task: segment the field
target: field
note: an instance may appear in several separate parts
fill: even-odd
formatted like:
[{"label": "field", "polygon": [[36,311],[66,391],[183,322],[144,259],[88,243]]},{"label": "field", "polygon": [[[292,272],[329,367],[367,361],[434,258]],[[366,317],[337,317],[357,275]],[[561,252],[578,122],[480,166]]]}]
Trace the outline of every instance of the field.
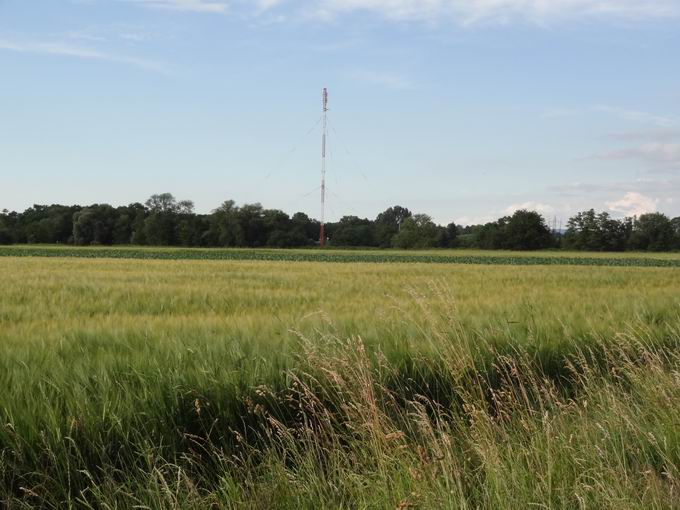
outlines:
[{"label": "field", "polygon": [[532,254],[469,252],[274,251],[8,247],[0,249],[0,503],[7,508],[523,508],[678,508],[680,489],[680,255]]},{"label": "field", "polygon": [[0,246],[0,257],[5,256],[67,257],[160,260],[251,260],[301,262],[388,263],[431,263],[529,265],[575,265],[641,267],[680,267],[680,253],[592,253],[561,251],[516,252],[497,250],[444,249],[415,251],[406,250],[329,249],[322,251],[315,249],[225,249],[202,248],[108,247],[84,247],[27,245],[23,246]]}]

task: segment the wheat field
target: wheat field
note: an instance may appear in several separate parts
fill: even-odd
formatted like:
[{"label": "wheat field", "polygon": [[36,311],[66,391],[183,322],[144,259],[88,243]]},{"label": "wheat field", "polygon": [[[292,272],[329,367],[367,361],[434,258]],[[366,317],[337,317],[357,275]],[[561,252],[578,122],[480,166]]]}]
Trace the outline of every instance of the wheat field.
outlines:
[{"label": "wheat field", "polygon": [[675,508],[680,498],[680,273],[676,268],[410,263],[356,263],[208,260],[143,260],[0,256],[0,500],[6,508],[602,508]]}]

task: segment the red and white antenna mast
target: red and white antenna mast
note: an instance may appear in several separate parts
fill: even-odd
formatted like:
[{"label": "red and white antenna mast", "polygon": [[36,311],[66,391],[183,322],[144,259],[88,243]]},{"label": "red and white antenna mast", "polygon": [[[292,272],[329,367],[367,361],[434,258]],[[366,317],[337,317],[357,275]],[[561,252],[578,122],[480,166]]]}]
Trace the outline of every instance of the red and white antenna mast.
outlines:
[{"label": "red and white antenna mast", "polygon": [[326,239],[325,230],[325,207],[326,189],[325,185],[326,169],[326,154],[327,132],[328,91],[326,87],[323,90],[323,116],[322,139],[322,152],[321,175],[321,207],[320,230],[320,236],[319,240],[321,249],[325,246]]}]

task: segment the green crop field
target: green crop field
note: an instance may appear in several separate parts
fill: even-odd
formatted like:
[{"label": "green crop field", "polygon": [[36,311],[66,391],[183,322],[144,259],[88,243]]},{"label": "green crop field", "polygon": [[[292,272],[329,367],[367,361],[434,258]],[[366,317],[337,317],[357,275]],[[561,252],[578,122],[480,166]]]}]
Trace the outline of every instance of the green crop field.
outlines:
[{"label": "green crop field", "polygon": [[528,254],[457,251],[405,252],[387,251],[116,249],[20,246],[0,249],[0,506],[7,508],[401,508],[677,508],[680,500],[680,255],[539,253]]},{"label": "green crop field", "polygon": [[593,253],[553,251],[521,252],[477,250],[433,250],[416,252],[403,250],[361,250],[341,249],[321,251],[317,249],[240,249],[125,247],[71,247],[26,245],[0,247],[0,256],[72,257],[83,258],[108,258],[166,260],[249,260],[306,262],[385,263],[441,263],[474,264],[535,265],[581,265],[604,266],[667,267],[680,267],[680,253]]}]

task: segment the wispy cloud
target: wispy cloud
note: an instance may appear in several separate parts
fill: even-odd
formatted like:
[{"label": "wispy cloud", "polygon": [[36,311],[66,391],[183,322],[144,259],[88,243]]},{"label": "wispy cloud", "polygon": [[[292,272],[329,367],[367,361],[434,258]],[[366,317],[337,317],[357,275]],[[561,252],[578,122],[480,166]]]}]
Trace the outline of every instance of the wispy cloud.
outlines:
[{"label": "wispy cloud", "polygon": [[397,90],[406,90],[414,88],[412,81],[402,75],[371,70],[356,70],[350,74],[356,80],[362,82]]},{"label": "wispy cloud", "polygon": [[136,25],[120,24],[111,24],[107,25],[93,25],[77,30],[71,30],[64,33],[63,37],[72,41],[77,41],[91,45],[98,45],[120,41],[130,44],[134,44],[161,38],[160,34],[145,27]]},{"label": "wispy cloud", "polygon": [[649,142],[633,148],[629,148],[607,152],[596,156],[597,159],[634,159],[657,163],[662,163],[680,166],[680,143]]},{"label": "wispy cloud", "polygon": [[[617,17],[631,20],[680,15],[680,7],[677,0],[317,0],[312,3],[318,12],[326,17],[344,13],[361,11],[377,13],[387,18],[408,21],[415,21],[419,20],[432,21],[447,19],[466,25],[489,22],[500,22],[525,21],[537,23],[544,23],[559,19],[593,17]],[[289,4],[311,3],[289,0]]]},{"label": "wispy cloud", "polygon": [[41,55],[47,55],[69,57],[110,62],[134,66],[139,68],[156,72],[166,73],[167,69],[163,64],[152,60],[131,56],[120,55],[62,42],[44,42],[4,40],[0,39],[0,50]]},{"label": "wispy cloud", "polygon": [[[444,21],[469,26],[477,24],[523,22],[543,24],[558,20],[592,18],[615,18],[635,21],[644,19],[680,16],[680,7],[677,0],[117,0],[152,8],[190,12],[223,13],[233,10],[246,10],[255,15],[278,9],[286,9],[288,14],[297,14],[307,18],[312,17],[330,20],[342,15],[360,12],[375,14],[387,19],[409,22],[433,22]],[[286,16],[290,19],[296,16]]]},{"label": "wispy cloud", "polygon": [[188,12],[211,13],[226,13],[230,5],[227,2],[219,0],[121,0],[130,3],[132,3],[151,8],[169,10]]},{"label": "wispy cloud", "polygon": [[599,140],[607,140],[619,142],[626,146],[602,151],[584,158],[587,159],[616,160],[637,160],[649,164],[657,169],[680,168],[680,118],[669,115],[661,115],[644,111],[607,105],[598,105],[588,108],[566,109],[555,109],[546,111],[540,116],[545,119],[575,116],[582,116],[595,113],[601,113],[612,116],[626,124],[638,124],[639,126],[629,131],[601,136]]},{"label": "wispy cloud", "polygon": [[603,113],[621,120],[642,124],[650,125],[668,130],[675,127],[680,126],[680,118],[621,107],[608,105],[596,105],[596,106],[576,108],[555,108],[546,110],[539,115],[544,119],[557,119],[569,117],[588,115],[594,113]]},{"label": "wispy cloud", "polygon": [[625,193],[632,191],[653,195],[669,194],[670,195],[680,195],[680,179],[663,179],[645,178],[626,181],[592,182],[575,182],[564,184],[549,186],[546,191],[570,197],[585,197],[589,198],[593,195],[602,195],[606,193],[618,194]]},{"label": "wispy cloud", "polygon": [[680,120],[674,117],[658,115],[646,112],[626,109],[618,107],[603,105],[599,105],[594,108],[595,111],[611,114],[621,119],[653,125],[659,127],[668,128],[680,125]]},{"label": "wispy cloud", "polygon": [[662,129],[657,130],[630,131],[610,134],[602,138],[626,142],[653,141],[671,141],[680,140],[680,130]]}]

